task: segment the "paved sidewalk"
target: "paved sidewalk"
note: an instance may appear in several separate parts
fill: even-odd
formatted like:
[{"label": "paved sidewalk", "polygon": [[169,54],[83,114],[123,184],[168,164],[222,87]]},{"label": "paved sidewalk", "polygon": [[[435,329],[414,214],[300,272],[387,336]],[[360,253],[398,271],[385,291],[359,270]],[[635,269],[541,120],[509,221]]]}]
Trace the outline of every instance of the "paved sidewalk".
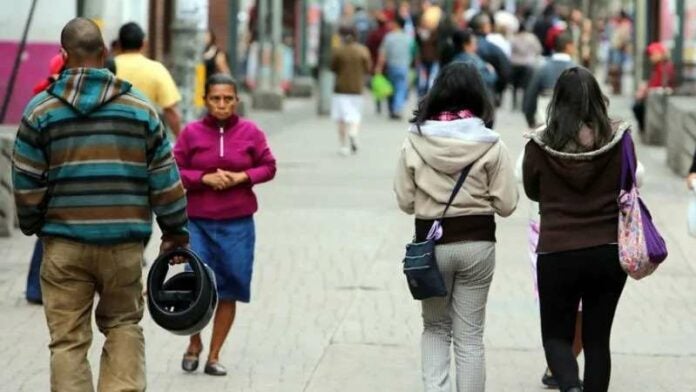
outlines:
[{"label": "paved sidewalk", "polygon": [[[239,306],[237,318],[220,361],[230,369],[228,377],[214,378],[200,372],[190,375],[179,370],[187,339],[163,332],[146,316],[145,322],[149,391],[269,391],[288,392],[421,391],[419,354],[420,314],[418,303],[410,299],[399,265],[404,245],[412,233],[412,220],[398,211],[391,189],[393,170],[407,125],[374,116],[369,104],[358,157],[338,156],[335,127],[329,119],[316,117],[313,101],[293,101],[285,114],[260,116],[279,161],[276,181],[258,188],[261,209],[257,217],[258,242],[251,304]],[[670,257],[655,275],[641,282],[628,281],[614,324],[612,392],[653,392],[696,391],[696,262],[693,257],[694,240],[687,236],[685,218],[688,195],[682,180],[672,175],[666,167],[664,149],[639,147],[639,157],[647,169],[643,195],[669,245]],[[522,199],[518,210],[511,218],[498,220],[497,270],[489,300],[485,339],[487,347],[488,390],[494,392],[542,391],[539,380],[544,367],[536,304],[534,300],[526,244],[528,202]],[[41,307],[25,304],[23,291],[33,240],[17,233],[11,238],[0,238],[0,360],[0,392],[48,390],[48,337]],[[497,126],[515,159],[522,150],[523,116],[502,110]],[[614,98],[610,108],[615,115],[630,118],[629,101]],[[97,332],[89,357],[96,372],[102,338]],[[154,258],[154,243],[147,252]],[[211,331],[204,332],[206,346]]]}]

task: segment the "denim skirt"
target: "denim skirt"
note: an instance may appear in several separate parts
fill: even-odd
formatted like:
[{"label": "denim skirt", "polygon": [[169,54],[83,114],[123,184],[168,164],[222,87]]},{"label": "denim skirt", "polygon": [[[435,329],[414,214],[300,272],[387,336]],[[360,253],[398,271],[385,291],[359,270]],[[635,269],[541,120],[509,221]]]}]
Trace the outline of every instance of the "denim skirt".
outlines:
[{"label": "denim skirt", "polygon": [[241,218],[224,220],[216,220],[191,218],[188,225],[191,247],[214,272],[216,276],[218,293],[221,300],[250,302],[250,289],[253,267],[255,240],[255,228],[253,216]]}]

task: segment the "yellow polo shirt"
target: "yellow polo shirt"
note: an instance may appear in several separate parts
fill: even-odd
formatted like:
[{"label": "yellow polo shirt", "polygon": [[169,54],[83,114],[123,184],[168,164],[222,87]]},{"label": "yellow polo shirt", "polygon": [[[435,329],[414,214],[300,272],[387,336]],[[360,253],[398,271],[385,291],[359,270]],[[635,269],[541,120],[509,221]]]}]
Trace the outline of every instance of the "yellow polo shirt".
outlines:
[{"label": "yellow polo shirt", "polygon": [[150,59],[139,53],[128,53],[115,56],[116,76],[119,78],[129,82],[136,88],[146,95],[152,102],[163,109],[171,107],[181,100],[181,96],[171,75],[164,65],[159,62]]}]

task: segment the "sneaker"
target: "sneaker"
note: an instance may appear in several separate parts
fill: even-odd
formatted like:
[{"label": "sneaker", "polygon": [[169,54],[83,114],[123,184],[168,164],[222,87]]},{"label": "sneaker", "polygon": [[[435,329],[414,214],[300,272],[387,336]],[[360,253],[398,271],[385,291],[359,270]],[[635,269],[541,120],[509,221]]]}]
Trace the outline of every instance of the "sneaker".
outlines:
[{"label": "sneaker", "polygon": [[351,151],[349,147],[341,147],[339,150],[339,154],[343,156],[347,156],[350,155],[350,151]]},{"label": "sneaker", "polygon": [[552,389],[559,389],[559,385],[549,369],[547,368],[544,373],[541,379],[542,384],[546,386],[547,388]]}]

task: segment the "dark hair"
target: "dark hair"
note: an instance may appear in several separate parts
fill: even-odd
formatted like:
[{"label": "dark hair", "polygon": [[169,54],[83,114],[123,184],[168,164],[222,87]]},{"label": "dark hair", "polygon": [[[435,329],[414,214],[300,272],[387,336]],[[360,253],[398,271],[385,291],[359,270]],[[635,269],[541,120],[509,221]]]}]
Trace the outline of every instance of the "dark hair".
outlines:
[{"label": "dark hair", "polygon": [[339,35],[344,38],[356,39],[357,35],[356,28],[352,25],[343,25],[339,27]]},{"label": "dark hair", "polygon": [[492,123],[494,115],[494,109],[490,99],[489,93],[476,67],[468,63],[462,62],[453,62],[442,68],[429,92],[420,101],[410,122],[419,126],[432,117],[442,112],[453,112],[461,110],[468,110],[486,124]]},{"label": "dark hair", "polygon": [[578,143],[578,133],[584,125],[592,129],[594,136],[594,150],[608,143],[612,136],[611,122],[607,112],[608,98],[604,96],[599,85],[591,72],[582,67],[574,67],[566,70],[561,74],[555,86],[552,99],[547,109],[547,115],[546,130],[543,137],[544,141],[550,148],[560,151],[571,141]]},{"label": "dark hair", "polygon": [[461,51],[462,47],[465,45],[469,45],[472,41],[476,39],[476,38],[472,30],[468,29],[458,30],[453,33],[452,38],[452,42],[457,52]]},{"label": "dark hair", "polygon": [[204,89],[204,96],[207,96],[210,90],[213,85],[228,85],[233,86],[236,94],[238,93],[238,84],[236,80],[231,76],[227,74],[221,73],[216,73],[207,78]]},{"label": "dark hair", "polygon": [[554,51],[557,53],[561,53],[565,52],[566,48],[569,44],[573,44],[574,42],[573,38],[571,34],[567,32],[563,32],[555,38],[554,45]]},{"label": "dark hair", "polygon": [[119,39],[120,45],[122,50],[137,50],[142,48],[144,44],[145,34],[141,27],[137,23],[133,22],[130,22],[123,25],[119,30]]},{"label": "dark hair", "polygon": [[395,22],[399,27],[401,29],[405,28],[406,24],[406,20],[400,15],[398,13],[395,17]]},{"label": "dark hair", "polygon": [[542,13],[542,14],[545,19],[552,18],[556,13],[556,9],[555,4],[554,2],[550,2],[544,9]]},{"label": "dark hair", "polygon": [[99,28],[92,20],[81,17],[77,17],[68,22],[61,31],[61,46],[69,55],[79,60],[83,60],[101,55],[105,49],[104,42]]},{"label": "dark hair", "polygon": [[492,27],[492,18],[488,14],[484,12],[480,12],[473,17],[470,23],[470,27],[472,28],[474,32],[478,33],[482,33],[483,27],[486,24],[490,24]]}]

